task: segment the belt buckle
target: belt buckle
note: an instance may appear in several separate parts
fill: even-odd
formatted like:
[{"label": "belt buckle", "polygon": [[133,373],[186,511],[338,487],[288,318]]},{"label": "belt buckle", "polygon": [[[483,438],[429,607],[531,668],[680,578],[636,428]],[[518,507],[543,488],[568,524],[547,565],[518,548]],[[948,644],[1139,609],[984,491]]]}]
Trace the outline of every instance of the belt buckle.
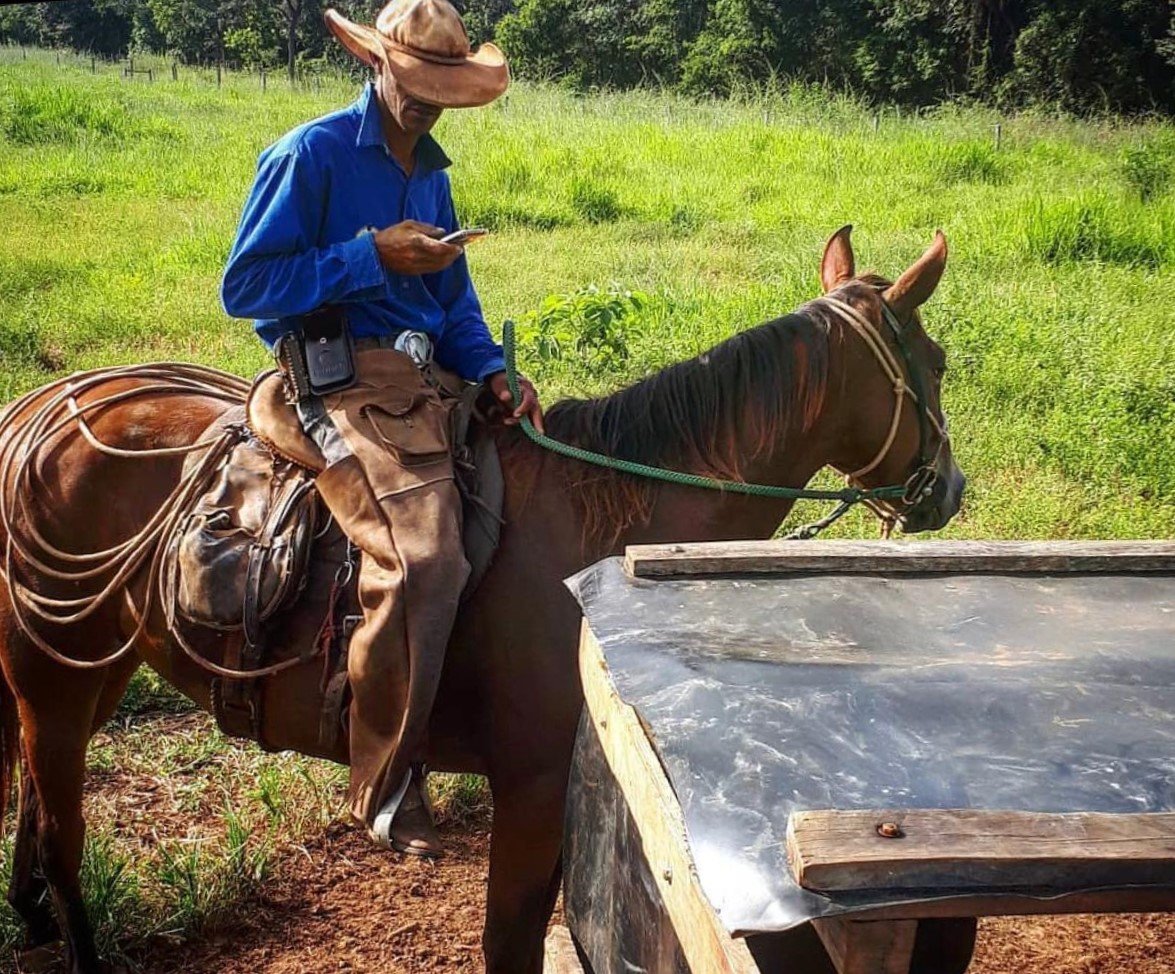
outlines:
[{"label": "belt buckle", "polygon": [[405,330],[398,335],[395,340],[394,349],[408,356],[418,368],[422,368],[430,362],[432,353],[431,340],[427,334],[419,331]]}]

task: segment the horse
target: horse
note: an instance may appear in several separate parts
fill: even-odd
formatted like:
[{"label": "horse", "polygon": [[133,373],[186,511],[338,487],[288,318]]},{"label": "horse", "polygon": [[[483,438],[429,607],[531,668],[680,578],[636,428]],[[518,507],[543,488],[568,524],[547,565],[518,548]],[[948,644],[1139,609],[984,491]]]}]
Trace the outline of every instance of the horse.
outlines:
[{"label": "horse", "polygon": [[[561,580],[632,543],[771,538],[793,501],[651,481],[552,454],[529,441],[517,427],[499,425],[493,429],[506,479],[505,524],[495,561],[455,624],[431,724],[430,768],[487,775],[494,805],[483,945],[487,974],[541,974],[546,929],[560,887],[565,790],[583,697],[576,667],[580,611]],[[924,331],[918,308],[931,297],[945,270],[948,246],[943,234],[895,281],[857,273],[848,226],[829,239],[819,271],[824,294],[793,314],[743,331],[707,352],[599,400],[566,400],[548,410],[547,433],[591,450],[638,462],[734,480],[799,488],[827,465],[850,476],[859,488],[917,482],[917,490],[900,502],[879,502],[879,511],[910,533],[941,529],[959,510],[965,479],[954,460],[939,397],[945,353]],[[12,517],[4,517],[0,539],[10,556],[0,581],[0,796],[20,782],[10,902],[26,924],[30,947],[64,939],[71,974],[103,971],[78,882],[84,835],[82,800],[87,742],[115,710],[135,669],[145,663],[206,710],[211,706],[212,678],[179,652],[160,612],[144,612],[139,576],[84,623],[41,626],[33,638],[10,602],[17,566],[27,589],[69,599],[51,568],[12,561]],[[36,459],[38,489],[24,500],[24,528],[56,550],[106,551],[142,529],[182,477],[183,453],[227,407],[223,399],[196,393],[156,397],[132,372],[78,397],[107,397],[85,429],[64,425]],[[265,695],[267,745],[346,762],[346,753],[321,753],[314,733],[322,700],[319,666],[307,663],[267,678]],[[34,392],[0,417],[0,458],[40,401]],[[108,665],[67,666],[52,656],[95,663],[121,642],[132,648]]]}]

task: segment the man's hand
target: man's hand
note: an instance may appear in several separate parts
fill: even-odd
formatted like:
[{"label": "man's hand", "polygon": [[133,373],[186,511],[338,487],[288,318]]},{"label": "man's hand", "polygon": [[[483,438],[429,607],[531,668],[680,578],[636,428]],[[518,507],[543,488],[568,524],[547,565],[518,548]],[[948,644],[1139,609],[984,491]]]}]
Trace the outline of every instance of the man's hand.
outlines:
[{"label": "man's hand", "polygon": [[519,385],[522,398],[521,403],[515,404],[514,398],[510,390],[506,373],[498,372],[488,377],[487,382],[496,399],[508,410],[514,405],[513,412],[503,421],[508,425],[517,425],[523,416],[528,416],[537,431],[541,434],[545,432],[543,422],[543,412],[536,389],[528,379],[519,376]]},{"label": "man's hand", "polygon": [[461,247],[443,243],[436,238],[445,234],[443,229],[412,220],[407,220],[374,233],[374,240],[381,264],[394,273],[411,276],[440,272],[448,267],[464,252]]}]

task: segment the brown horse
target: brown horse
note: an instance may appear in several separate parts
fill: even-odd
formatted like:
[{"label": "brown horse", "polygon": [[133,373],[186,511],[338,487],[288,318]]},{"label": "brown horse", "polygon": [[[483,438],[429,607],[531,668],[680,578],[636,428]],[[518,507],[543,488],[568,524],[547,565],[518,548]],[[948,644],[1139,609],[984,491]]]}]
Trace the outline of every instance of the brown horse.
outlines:
[{"label": "brown horse", "polygon": [[[484,949],[488,974],[540,974],[544,934],[560,883],[564,795],[581,700],[576,663],[579,612],[560,580],[629,543],[769,538],[790,508],[791,502],[638,481],[546,453],[510,428],[495,431],[507,476],[506,525],[495,563],[458,620],[433,718],[430,763],[435,769],[485,773],[492,788],[494,811]],[[821,267],[824,289],[837,295],[736,336],[710,351],[603,400],[561,403],[550,410],[547,427],[555,436],[630,459],[737,479],[798,487],[828,464],[845,473],[873,467],[858,479],[864,485],[902,484],[932,458],[934,484],[896,512],[906,531],[936,530],[957,512],[965,480],[952,459],[938,398],[944,353],[923,331],[916,309],[933,294],[946,265],[943,236],[893,284],[856,275],[847,227],[831,238]],[[101,971],[78,883],[83,841],[82,795],[86,748],[92,735],[113,713],[135,668],[145,662],[205,709],[210,705],[210,676],[178,652],[161,619],[151,615],[132,652],[109,666],[86,670],[66,667],[42,652],[17,624],[6,581],[0,581],[0,706],[4,797],[20,761],[20,804],[9,901],[25,920],[32,945],[65,937],[73,974]],[[182,457],[126,458],[97,451],[76,428],[60,430],[37,462],[38,491],[26,499],[25,520],[48,544],[72,551],[105,551],[141,529],[180,479]],[[222,400],[198,395],[172,396],[163,405],[146,395],[96,412],[89,427],[101,442],[130,451],[190,444],[226,407]],[[269,679],[264,693],[269,745],[345,761],[346,754],[319,754],[320,665],[309,663]],[[60,653],[79,660],[98,660],[135,631],[142,581],[134,578],[124,598],[113,599],[82,625],[39,626],[38,634]],[[902,325],[908,380],[923,392],[921,409],[899,391],[895,408],[894,377],[842,309],[856,309],[897,357],[896,335],[885,325],[884,304]],[[24,565],[20,576],[33,590],[62,600],[78,593],[34,566]],[[35,395],[0,424],[0,452],[36,406]]]}]

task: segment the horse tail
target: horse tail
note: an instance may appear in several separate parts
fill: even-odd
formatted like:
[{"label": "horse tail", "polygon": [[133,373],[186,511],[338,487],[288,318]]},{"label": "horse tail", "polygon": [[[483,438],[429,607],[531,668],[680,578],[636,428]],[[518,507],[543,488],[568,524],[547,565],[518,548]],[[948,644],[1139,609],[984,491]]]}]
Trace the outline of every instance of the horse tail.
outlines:
[{"label": "horse tail", "polygon": [[16,697],[4,674],[0,670],[0,835],[3,834],[5,815],[12,795],[19,760],[20,728]]}]

